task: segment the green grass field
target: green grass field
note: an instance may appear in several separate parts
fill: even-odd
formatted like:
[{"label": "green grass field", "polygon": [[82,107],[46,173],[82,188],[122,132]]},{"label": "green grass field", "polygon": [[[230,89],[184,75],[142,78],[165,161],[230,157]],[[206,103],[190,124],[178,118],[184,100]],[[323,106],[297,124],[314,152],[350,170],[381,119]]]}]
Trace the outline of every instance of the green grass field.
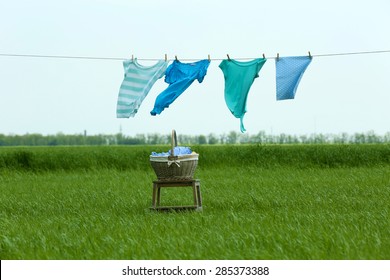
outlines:
[{"label": "green grass field", "polygon": [[[202,212],[153,212],[148,209],[151,205],[152,185],[155,175],[149,163],[149,154],[153,151],[167,151],[169,146],[90,147],[25,147],[0,149],[0,259],[230,259],[390,259],[390,145],[240,145],[236,146],[193,146],[200,156],[196,177],[200,179],[204,206]],[[162,189],[163,204],[188,204],[191,199],[191,189]]]}]

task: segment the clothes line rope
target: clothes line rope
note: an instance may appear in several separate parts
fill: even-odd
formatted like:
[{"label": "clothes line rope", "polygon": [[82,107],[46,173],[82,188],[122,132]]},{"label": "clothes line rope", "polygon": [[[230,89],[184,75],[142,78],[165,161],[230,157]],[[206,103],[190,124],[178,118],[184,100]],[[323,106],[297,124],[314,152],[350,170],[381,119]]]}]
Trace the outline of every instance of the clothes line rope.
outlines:
[{"label": "clothes line rope", "polygon": [[[92,60],[105,60],[120,61],[132,59],[130,58],[111,57],[79,56],[53,55],[26,54],[9,53],[0,53],[0,56],[7,57],[37,58],[62,59],[69,59]],[[326,57],[339,56],[362,55],[371,54],[390,53],[390,50],[377,50],[375,51],[368,51],[352,52],[338,53],[318,54],[314,54],[308,53],[308,56],[315,57]],[[174,59],[167,59],[168,61],[172,61],[176,59],[183,61],[194,61],[208,58],[179,58],[178,59],[176,55]],[[142,61],[155,61],[160,60],[165,58],[137,58],[137,60]],[[251,60],[259,57],[251,57],[237,57],[239,58],[232,57],[233,59],[238,60]],[[228,58],[228,57],[224,58],[210,58],[211,61],[221,61]],[[279,55],[272,57],[267,57],[263,56],[264,58],[271,59],[278,59]]]}]

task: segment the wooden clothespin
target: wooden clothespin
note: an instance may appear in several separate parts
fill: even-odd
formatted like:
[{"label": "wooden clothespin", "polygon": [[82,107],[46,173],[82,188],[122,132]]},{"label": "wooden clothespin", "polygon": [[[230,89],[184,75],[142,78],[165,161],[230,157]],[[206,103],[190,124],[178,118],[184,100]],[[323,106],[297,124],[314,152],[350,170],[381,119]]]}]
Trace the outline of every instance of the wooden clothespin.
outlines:
[{"label": "wooden clothespin", "polygon": [[277,53],[277,55],[276,59],[279,60],[279,53]]},{"label": "wooden clothespin", "polygon": [[176,55],[175,56],[175,60],[178,61],[178,59]]},{"label": "wooden clothespin", "polygon": [[211,61],[210,54],[208,54],[208,61],[210,62]]},{"label": "wooden clothespin", "polygon": [[134,61],[134,55],[132,53],[132,61]]},{"label": "wooden clothespin", "polygon": [[312,59],[312,56],[309,50],[308,55],[309,53],[309,58]]},{"label": "wooden clothespin", "polygon": [[263,55],[263,59],[265,59],[266,58],[264,52]]},{"label": "wooden clothespin", "polygon": [[165,61],[167,61],[167,54],[165,54]]},{"label": "wooden clothespin", "polygon": [[231,60],[229,54],[227,54],[227,57],[229,61]]}]

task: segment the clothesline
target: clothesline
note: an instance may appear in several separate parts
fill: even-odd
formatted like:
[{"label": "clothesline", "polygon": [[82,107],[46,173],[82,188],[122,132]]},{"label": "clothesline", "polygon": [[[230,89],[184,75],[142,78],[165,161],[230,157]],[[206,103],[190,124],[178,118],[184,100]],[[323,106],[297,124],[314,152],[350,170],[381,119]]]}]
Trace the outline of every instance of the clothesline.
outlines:
[{"label": "clothesline", "polygon": [[[39,58],[64,59],[69,59],[92,60],[116,60],[121,61],[131,59],[129,58],[112,57],[78,56],[56,55],[25,54],[11,53],[0,53],[0,56],[7,57],[16,57]],[[390,50],[377,50],[375,51],[368,51],[352,52],[338,53],[316,54],[311,54],[310,52],[306,55],[313,57],[324,57],[339,56],[360,55],[371,54],[390,53]],[[229,57],[228,56],[223,58],[214,58],[209,55],[205,58],[181,58],[176,56],[172,59],[168,59],[166,54],[165,57],[157,58],[137,58],[137,60],[142,61],[155,61],[165,59],[169,61],[177,59],[181,61],[194,61],[202,59],[208,59],[212,61],[221,61]],[[236,60],[248,60],[257,59],[254,57],[230,57]],[[261,55],[265,58],[270,59],[276,59],[280,56],[278,55],[274,57],[266,57],[265,55]],[[134,58],[134,56],[131,57]]]},{"label": "clothesline", "polygon": [[[302,77],[313,57],[320,57],[343,56],[386,53],[390,53],[390,50],[377,50],[375,51],[368,51],[337,53],[315,54],[308,53],[300,56],[281,56],[278,52],[276,57],[266,57],[265,54],[256,58],[230,57],[229,53],[223,58],[212,58],[208,54],[206,59],[178,58],[175,54],[174,59],[168,59],[167,54],[160,58],[135,58],[133,54],[130,58],[81,56],[50,55],[11,53],[0,53],[0,56],[7,57],[65,59],[104,60],[110,60],[123,61],[125,74],[119,90],[116,114],[118,118],[127,118],[135,116],[141,104],[155,82],[164,76],[165,82],[169,84],[167,88],[157,96],[154,107],[150,114],[154,116],[160,113],[172,103],[196,80],[201,83],[207,73],[207,69],[211,61],[223,60],[219,66],[224,75],[225,83],[224,95],[226,104],[233,116],[240,119],[240,132],[246,132],[243,121],[246,110],[246,100],[251,86],[261,69],[268,59],[274,59],[276,72],[276,100],[294,99],[299,84]],[[145,67],[137,63],[137,60],[145,60],[158,61],[153,66]],[[192,63],[184,63],[180,61],[197,61]]]}]

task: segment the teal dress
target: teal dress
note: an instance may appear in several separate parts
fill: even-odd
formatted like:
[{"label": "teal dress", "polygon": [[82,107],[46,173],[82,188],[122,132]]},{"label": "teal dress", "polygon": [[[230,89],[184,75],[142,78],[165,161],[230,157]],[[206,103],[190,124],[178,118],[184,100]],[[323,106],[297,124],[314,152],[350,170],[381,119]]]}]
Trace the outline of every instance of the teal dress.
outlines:
[{"label": "teal dress", "polygon": [[224,93],[225,101],[228,107],[231,112],[236,118],[240,118],[240,129],[242,133],[246,131],[243,124],[243,118],[246,112],[246,106],[247,98],[250,88],[257,77],[259,72],[266,61],[265,57],[250,61],[244,62],[237,61],[232,59],[228,60],[223,60],[219,66],[222,71],[224,75],[225,83],[225,88]]}]

